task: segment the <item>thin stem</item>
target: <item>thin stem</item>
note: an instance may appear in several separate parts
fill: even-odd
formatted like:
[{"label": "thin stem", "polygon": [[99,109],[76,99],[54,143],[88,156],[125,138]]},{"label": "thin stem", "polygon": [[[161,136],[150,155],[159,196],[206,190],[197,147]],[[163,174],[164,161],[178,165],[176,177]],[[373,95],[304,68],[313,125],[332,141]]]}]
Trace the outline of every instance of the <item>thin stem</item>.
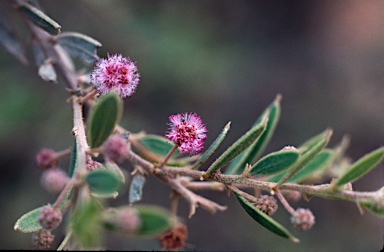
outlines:
[{"label": "thin stem", "polygon": [[175,144],[165,157],[161,163],[159,164],[157,168],[162,168],[168,161],[171,157],[174,152],[176,151],[179,146]]},{"label": "thin stem", "polygon": [[70,229],[67,233],[65,237],[57,249],[57,251],[62,251],[64,249],[72,235],[72,229]]},{"label": "thin stem", "polygon": [[94,97],[98,94],[98,91],[97,90],[93,90],[86,95],[78,100],[79,103],[82,104],[86,103],[88,100]]},{"label": "thin stem", "polygon": [[295,211],[289,204],[285,198],[281,193],[280,190],[276,190],[274,191],[282,204],[287,211],[292,215],[293,215]]},{"label": "thin stem", "polygon": [[53,206],[53,208],[58,208],[66,196],[67,194],[72,188],[77,180],[76,178],[73,178],[69,180],[64,188],[61,192]]}]

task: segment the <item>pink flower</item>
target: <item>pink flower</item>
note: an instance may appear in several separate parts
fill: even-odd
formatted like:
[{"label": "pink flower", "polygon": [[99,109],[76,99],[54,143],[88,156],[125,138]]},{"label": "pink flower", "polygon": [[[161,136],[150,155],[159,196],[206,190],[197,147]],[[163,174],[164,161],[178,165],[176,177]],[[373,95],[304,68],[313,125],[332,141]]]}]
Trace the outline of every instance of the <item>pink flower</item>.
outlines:
[{"label": "pink flower", "polygon": [[190,156],[196,155],[203,150],[204,140],[208,137],[204,134],[207,130],[200,117],[193,113],[186,113],[182,114],[173,115],[169,117],[170,122],[169,127],[170,125],[169,132],[164,136],[179,146],[179,153],[185,153],[189,152]]},{"label": "pink flower", "polygon": [[119,54],[116,54],[111,56],[109,54],[107,59],[100,59],[96,64],[96,66],[91,74],[91,80],[90,82],[101,95],[103,95],[111,91],[116,92],[121,98],[125,98],[131,96],[135,91],[140,80],[140,76],[137,71],[137,67],[135,63],[128,58],[126,58]]}]

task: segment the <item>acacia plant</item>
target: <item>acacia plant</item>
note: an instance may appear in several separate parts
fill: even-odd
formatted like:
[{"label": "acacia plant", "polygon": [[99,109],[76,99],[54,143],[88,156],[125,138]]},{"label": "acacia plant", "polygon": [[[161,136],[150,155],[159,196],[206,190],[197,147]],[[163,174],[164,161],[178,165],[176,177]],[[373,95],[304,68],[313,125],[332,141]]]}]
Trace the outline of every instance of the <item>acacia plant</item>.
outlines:
[{"label": "acacia plant", "polygon": [[[186,225],[182,222],[177,209],[179,199],[185,200],[189,205],[189,218],[193,217],[198,206],[209,212],[225,211],[227,207],[200,195],[198,190],[215,190],[234,195],[240,205],[250,217],[267,230],[295,242],[300,242],[291,232],[272,218],[278,207],[278,201],[290,215],[293,227],[299,230],[309,230],[315,223],[315,218],[310,209],[296,208],[290,205],[300,197],[316,197],[354,202],[362,213],[367,209],[382,218],[384,214],[384,188],[370,192],[354,191],[352,184],[376,166],[384,158],[384,147],[379,147],[353,163],[345,155],[349,140],[345,136],[336,147],[326,146],[332,134],[332,129],[327,129],[296,147],[288,145],[282,149],[268,154],[262,153],[272,136],[279,120],[281,95],[277,96],[257,119],[253,126],[214,160],[210,158],[230,130],[230,122],[225,124],[221,133],[207,149],[203,146],[209,132],[201,118],[195,113],[186,112],[169,116],[169,130],[162,136],[142,132],[134,133],[120,124],[123,108],[122,100],[130,97],[140,85],[140,75],[135,62],[119,54],[112,54],[100,59],[96,51],[102,44],[86,35],[74,32],[61,32],[61,26],[43,12],[35,1],[19,1],[14,2],[16,8],[31,34],[31,46],[39,75],[44,81],[57,82],[60,75],[63,91],[68,92],[68,100],[73,112],[73,147],[60,151],[44,148],[37,152],[36,163],[42,172],[41,185],[49,192],[57,195],[56,201],[28,212],[15,221],[14,230],[32,234],[33,245],[38,249],[51,248],[58,226],[65,225],[65,235],[57,249],[102,249],[101,236],[102,230],[142,237],[156,238],[164,249],[180,249],[185,245],[188,233]],[[170,210],[158,206],[139,204],[147,176],[153,176],[168,186],[172,193]],[[6,49],[22,61],[27,60],[11,25],[1,18],[0,39]],[[129,188],[129,199],[124,206],[109,207],[104,199],[115,199],[123,187]],[[73,57],[81,60],[85,65],[94,67],[90,73],[77,70],[73,63]],[[57,167],[58,160],[65,155],[72,155],[66,171]],[[130,169],[120,167],[121,162],[130,162]],[[83,113],[85,109],[89,111],[87,119]],[[201,169],[203,163],[207,166],[206,170]]]}]

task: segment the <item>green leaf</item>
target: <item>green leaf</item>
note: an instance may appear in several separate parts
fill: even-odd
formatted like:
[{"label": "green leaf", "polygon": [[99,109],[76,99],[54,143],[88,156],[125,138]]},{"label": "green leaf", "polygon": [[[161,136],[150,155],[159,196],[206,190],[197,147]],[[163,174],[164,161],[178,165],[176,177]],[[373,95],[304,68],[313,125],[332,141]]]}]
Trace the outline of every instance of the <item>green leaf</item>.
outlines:
[{"label": "green leaf", "polygon": [[381,162],[384,156],[384,147],[381,147],[367,154],[354,163],[352,165],[344,174],[340,176],[335,185],[338,187],[343,185],[349,182],[352,182],[358,179],[367,173],[372,169],[379,163]]},{"label": "green leaf", "polygon": [[122,102],[119,96],[115,92],[111,92],[99,98],[91,113],[88,125],[88,130],[87,135],[89,142],[91,148],[96,148],[101,146],[108,138],[114,130],[121,118],[122,114],[123,107]]},{"label": "green leaf", "polygon": [[327,144],[332,134],[332,131],[328,129],[319,138],[315,138],[317,139],[304,147],[306,147],[304,151],[299,159],[294,165],[290,167],[283,177],[279,180],[276,186],[276,188],[277,188],[286,181],[294,176],[317,156]]},{"label": "green leaf", "polygon": [[69,168],[68,175],[71,179],[72,178],[75,171],[77,158],[77,149],[76,138],[74,138],[72,150],[70,166]]},{"label": "green leaf", "polygon": [[156,236],[170,228],[172,224],[172,217],[170,213],[166,210],[160,207],[155,206],[135,205],[133,207],[137,212],[139,216],[141,222],[141,226],[135,233],[136,235],[143,236]]},{"label": "green leaf", "polygon": [[251,217],[261,225],[270,231],[282,237],[287,238],[295,242],[299,242],[299,240],[295,237],[286,229],[270,217],[262,212],[254,206],[242,196],[234,192],[234,194],[242,207]]},{"label": "green leaf", "polygon": [[257,120],[254,125],[258,124],[267,116],[268,120],[265,130],[257,141],[235,159],[234,160],[229,167],[226,172],[226,174],[241,174],[247,164],[251,164],[260,156],[273,135],[274,131],[279,120],[280,114],[280,107],[281,95],[278,95],[273,102],[273,103],[268,106],[262,114]]},{"label": "green leaf", "polygon": [[299,159],[300,155],[299,151],[295,150],[284,150],[284,149],[279,151],[271,153],[267,155],[262,158],[255,164],[251,168],[249,173],[251,176],[258,175],[269,175],[277,173],[287,169],[292,165]]},{"label": "green leaf", "polygon": [[260,123],[256,125],[247,132],[239,139],[234,143],[218,158],[216,160],[208,169],[204,176],[206,178],[210,177],[214,173],[219,169],[231,161],[248,147],[256,141],[261,135],[264,131],[268,120],[269,119],[265,117]]},{"label": "green leaf", "polygon": [[35,232],[41,229],[42,229],[42,227],[39,223],[38,218],[39,213],[42,207],[39,207],[25,214],[19,218],[15,224],[14,229],[15,230],[25,233]]},{"label": "green leaf", "polygon": [[6,50],[19,59],[22,63],[27,64],[27,59],[24,54],[24,51],[21,45],[21,44],[17,38],[14,29],[9,21],[3,13],[0,13],[0,42],[6,49]]},{"label": "green leaf", "polygon": [[132,204],[142,199],[142,191],[145,181],[146,181],[144,176],[139,173],[136,173],[133,177],[130,185],[129,196],[129,203]]},{"label": "green leaf", "polygon": [[101,242],[101,236],[100,232],[102,227],[101,216],[101,211],[96,201],[92,200],[85,203],[78,208],[75,213],[72,225],[73,235],[77,242],[85,249],[94,249],[99,247]]},{"label": "green leaf", "polygon": [[[140,138],[139,141],[144,147],[150,151],[163,157],[167,155],[174,145],[175,144],[170,143],[169,140],[161,136],[149,134]],[[171,157],[175,157],[179,155],[176,151]]]},{"label": "green leaf", "polygon": [[60,32],[61,26],[56,22],[49,17],[40,10],[26,2],[22,2],[20,6],[19,7],[22,12],[26,14],[26,15],[29,19],[31,21],[38,26],[44,30],[52,35],[58,35]]},{"label": "green leaf", "polygon": [[195,163],[192,167],[191,169],[196,169],[206,161],[214,152],[218,147],[225,137],[228,132],[230,128],[230,121],[224,128],[221,133],[211,145],[204,153]]},{"label": "green leaf", "polygon": [[[363,202],[357,203],[361,206],[367,209],[373,213],[381,217],[382,218],[384,218],[384,203],[382,199],[381,202]],[[382,197],[384,197],[383,195]]]},{"label": "green leaf", "polygon": [[97,49],[102,46],[100,42],[86,35],[80,33],[72,32],[64,32],[57,36],[57,41],[68,53],[77,58],[81,60],[86,64],[90,65],[95,63],[99,58],[97,54]]},{"label": "green leaf", "polygon": [[85,181],[88,185],[91,192],[97,194],[113,194],[120,189],[122,182],[121,184],[121,179],[117,176],[115,172],[105,169],[97,169],[92,171],[85,177]]},{"label": "green leaf", "polygon": [[[335,155],[334,151],[327,149],[328,150],[324,150],[314,158],[303,168],[298,172],[294,176],[287,180],[288,183],[296,182],[300,182],[312,176],[318,171],[328,168],[334,159]],[[282,178],[284,174],[280,174],[278,175],[273,177],[269,179],[268,180],[268,181],[273,182],[277,182]]]}]

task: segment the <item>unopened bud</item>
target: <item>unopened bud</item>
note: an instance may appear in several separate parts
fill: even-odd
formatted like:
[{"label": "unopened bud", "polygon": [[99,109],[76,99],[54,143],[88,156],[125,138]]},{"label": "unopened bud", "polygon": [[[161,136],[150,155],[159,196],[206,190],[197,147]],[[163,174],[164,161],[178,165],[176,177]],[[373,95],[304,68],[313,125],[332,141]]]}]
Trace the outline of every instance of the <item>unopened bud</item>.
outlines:
[{"label": "unopened bud", "polygon": [[103,148],[103,154],[109,159],[113,161],[118,163],[123,161],[127,154],[129,149],[128,150],[129,146],[127,140],[117,135],[114,135],[109,138],[105,143],[102,148]]},{"label": "unopened bud", "polygon": [[139,229],[140,225],[141,225],[141,221],[138,215],[134,209],[130,208],[125,208],[120,210],[117,214],[116,218],[116,222],[118,226],[122,231],[129,232],[133,232]]},{"label": "unopened bud", "polygon": [[258,197],[258,202],[252,204],[262,212],[268,215],[269,216],[271,216],[277,211],[278,207],[276,199],[272,196],[266,195],[262,195],[259,199]]},{"label": "unopened bud", "polygon": [[38,220],[40,224],[44,229],[51,230],[55,229],[61,223],[62,219],[62,214],[59,208],[53,208],[49,205],[45,205],[40,211],[38,216]]},{"label": "unopened bud", "polygon": [[44,171],[43,173],[40,181],[43,188],[47,191],[52,194],[59,194],[63,189],[69,180],[69,178],[66,173],[62,170],[58,168],[54,168]]},{"label": "unopened bud", "polygon": [[50,248],[53,243],[54,239],[54,235],[52,235],[50,231],[45,229],[42,229],[32,234],[32,242],[34,247],[39,250],[48,249]]},{"label": "unopened bud", "polygon": [[58,159],[55,151],[54,151],[50,149],[43,149],[39,151],[36,156],[36,163],[38,167],[44,170],[49,169],[53,167],[56,167],[58,163]]},{"label": "unopened bud", "polygon": [[301,231],[304,231],[310,229],[315,223],[315,218],[311,211],[308,209],[298,208],[291,217],[291,222],[293,226],[297,229]]}]

